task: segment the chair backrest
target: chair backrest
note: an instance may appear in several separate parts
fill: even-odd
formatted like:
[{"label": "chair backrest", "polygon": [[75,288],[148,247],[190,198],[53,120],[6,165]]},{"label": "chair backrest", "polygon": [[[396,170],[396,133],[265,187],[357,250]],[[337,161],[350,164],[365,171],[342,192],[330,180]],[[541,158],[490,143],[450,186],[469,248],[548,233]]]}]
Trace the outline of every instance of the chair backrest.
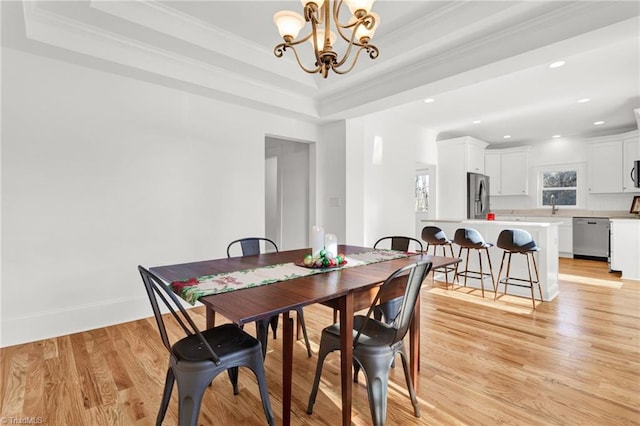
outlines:
[{"label": "chair backrest", "polygon": [[438,245],[445,243],[449,243],[450,241],[442,229],[436,226],[427,226],[423,228],[421,235],[422,240],[423,240],[429,244],[433,244]]},{"label": "chair backrest", "polygon": [[497,242],[497,247],[510,251],[523,252],[529,251],[537,249],[534,239],[528,231],[520,229],[505,229],[500,232]]},{"label": "chair backrest", "polygon": [[401,236],[388,236],[380,238],[373,246],[374,249],[383,248],[387,248],[390,243],[390,249],[393,250],[408,252],[409,248],[411,242],[414,242],[416,247],[417,252],[423,252],[424,250],[422,243],[417,239],[411,237]]},{"label": "chair backrest", "polygon": [[486,242],[482,236],[476,229],[472,228],[460,228],[456,230],[454,237],[454,243],[462,247],[471,248],[481,248],[485,246]]},{"label": "chair backrest", "polygon": [[[402,299],[402,304],[395,317],[391,319],[390,324],[396,331],[392,344],[396,343],[404,338],[409,329],[417,300],[420,294],[420,289],[425,278],[431,269],[432,263],[425,260],[402,267],[391,274],[380,287],[376,296],[369,309],[366,316],[367,320],[363,322],[354,339],[354,347],[358,345],[358,340],[368,320],[369,320],[377,305],[381,294],[385,291],[385,287],[391,285],[390,283],[396,279],[406,279],[405,293]],[[400,277],[404,274],[406,276]]]},{"label": "chair backrest", "polygon": [[212,361],[218,365],[220,364],[220,360],[215,352],[208,343],[187,312],[179,301],[175,294],[158,276],[141,266],[137,266],[150,301],[163,343],[170,353],[173,345],[169,339],[163,318],[159,301],[169,310],[176,321],[181,327],[187,336],[197,335],[203,348],[210,353]]},{"label": "chair backrest", "polygon": [[265,250],[272,250],[278,253],[278,248],[275,242],[270,239],[261,237],[248,237],[233,241],[228,245],[227,250],[227,256],[231,258],[231,250],[234,245],[240,244],[242,252],[242,256],[248,256],[257,255],[262,252],[260,245],[263,241],[265,245]]}]

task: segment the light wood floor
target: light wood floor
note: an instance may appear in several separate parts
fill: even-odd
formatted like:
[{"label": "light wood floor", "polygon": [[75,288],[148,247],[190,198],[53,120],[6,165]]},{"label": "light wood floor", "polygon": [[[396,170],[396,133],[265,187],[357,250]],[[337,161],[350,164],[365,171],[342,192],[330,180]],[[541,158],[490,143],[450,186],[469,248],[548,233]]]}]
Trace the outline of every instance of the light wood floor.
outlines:
[{"label": "light wood floor", "polygon": [[[553,302],[540,304],[532,313],[529,299],[503,298],[498,302],[478,303],[479,295],[466,295],[462,289],[447,292],[432,288],[428,279],[422,293],[421,371],[417,386],[422,418],[413,417],[400,366],[392,370],[387,425],[492,425],[501,423],[519,425],[611,425],[640,424],[640,282],[621,280],[618,275],[607,273],[605,263],[561,259],[560,295]],[[0,420],[10,424],[29,416],[47,425],[153,425],[164,381],[167,356],[152,318],[7,348],[0,349]],[[335,354],[328,357],[313,416],[305,413],[317,356],[308,359],[302,341],[295,348],[294,394],[292,420],[293,425],[340,425],[339,355]],[[220,375],[206,393],[200,417],[200,425],[265,425],[255,381],[249,370],[242,370],[239,395],[234,397],[226,374]],[[281,417],[281,338],[269,341],[269,353],[265,362],[270,396],[279,425]],[[305,315],[314,351],[322,328],[331,322],[332,311],[326,307],[305,307]],[[353,424],[366,425],[371,423],[363,377],[354,388]],[[164,424],[176,425],[177,405],[175,391]],[[193,312],[200,325],[205,325],[202,308]]]}]

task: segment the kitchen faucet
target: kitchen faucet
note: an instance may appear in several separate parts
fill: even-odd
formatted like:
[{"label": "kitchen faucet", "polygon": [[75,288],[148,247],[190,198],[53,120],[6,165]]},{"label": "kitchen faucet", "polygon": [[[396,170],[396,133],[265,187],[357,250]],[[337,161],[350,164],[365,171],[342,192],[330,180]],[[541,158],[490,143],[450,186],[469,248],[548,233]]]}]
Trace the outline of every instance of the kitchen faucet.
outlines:
[{"label": "kitchen faucet", "polygon": [[550,198],[552,207],[552,215],[555,215],[558,210],[559,210],[557,206],[556,205],[556,199],[554,194],[552,194]]}]

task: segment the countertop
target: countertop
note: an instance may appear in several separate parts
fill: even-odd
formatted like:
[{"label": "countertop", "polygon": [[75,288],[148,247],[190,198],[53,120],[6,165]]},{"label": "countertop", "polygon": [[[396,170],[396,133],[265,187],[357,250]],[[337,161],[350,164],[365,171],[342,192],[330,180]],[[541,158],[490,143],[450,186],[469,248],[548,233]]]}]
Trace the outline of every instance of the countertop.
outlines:
[{"label": "countertop", "polygon": [[620,219],[623,218],[633,219],[637,218],[636,215],[632,214],[627,211],[613,210],[597,210],[575,209],[560,208],[553,216],[550,208],[542,209],[521,209],[507,210],[505,209],[492,211],[498,216],[531,217],[542,218],[546,218],[558,220],[563,220],[570,219],[574,217],[603,217]]},{"label": "countertop", "polygon": [[554,221],[552,220],[548,222],[540,221],[533,222],[521,221],[490,220],[452,219],[424,219],[420,222],[449,223],[479,224],[486,225],[495,225],[503,227],[506,226],[521,226],[544,227],[548,227],[554,225],[559,225],[558,221]]}]

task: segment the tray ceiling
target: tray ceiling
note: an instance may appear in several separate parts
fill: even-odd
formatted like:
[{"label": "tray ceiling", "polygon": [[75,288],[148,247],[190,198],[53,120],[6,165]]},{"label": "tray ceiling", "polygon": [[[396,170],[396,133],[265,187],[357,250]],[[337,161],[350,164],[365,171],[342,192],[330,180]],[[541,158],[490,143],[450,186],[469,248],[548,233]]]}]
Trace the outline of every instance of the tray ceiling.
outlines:
[{"label": "tray ceiling", "polygon": [[[300,1],[75,1],[2,2],[3,45],[145,80],[218,99],[316,122],[356,117],[381,110],[439,132],[439,139],[468,135],[493,143],[504,142],[503,135],[512,134],[510,143],[546,140],[556,133],[568,137],[582,137],[637,129],[633,110],[640,107],[640,3],[625,1],[376,1],[374,9],[381,17],[381,24],[373,41],[380,48],[380,57],[374,61],[362,56],[353,72],[344,76],[331,75],[326,79],[302,72],[290,54],[279,60],[273,54],[273,46],[280,41],[271,16],[282,9],[301,10]],[[550,70],[549,63],[564,59],[566,66]],[[436,101],[427,105],[422,101],[429,96]],[[590,103],[578,104],[577,99],[590,98]],[[601,127],[592,124],[600,119],[606,122]]]}]

